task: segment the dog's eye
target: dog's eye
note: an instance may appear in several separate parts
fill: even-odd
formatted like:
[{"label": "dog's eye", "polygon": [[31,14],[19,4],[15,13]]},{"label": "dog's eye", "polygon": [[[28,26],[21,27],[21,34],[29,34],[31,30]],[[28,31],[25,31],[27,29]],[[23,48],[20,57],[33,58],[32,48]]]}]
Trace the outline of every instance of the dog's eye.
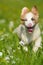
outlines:
[{"label": "dog's eye", "polygon": [[20,19],[23,21],[27,21],[27,19]]},{"label": "dog's eye", "polygon": [[33,21],[36,19],[32,18],[30,19]]}]

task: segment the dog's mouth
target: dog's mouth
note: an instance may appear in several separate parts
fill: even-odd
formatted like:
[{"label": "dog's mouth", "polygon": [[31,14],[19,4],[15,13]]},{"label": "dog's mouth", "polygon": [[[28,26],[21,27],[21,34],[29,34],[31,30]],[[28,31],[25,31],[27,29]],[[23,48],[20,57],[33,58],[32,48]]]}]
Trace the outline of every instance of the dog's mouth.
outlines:
[{"label": "dog's mouth", "polygon": [[33,29],[28,29],[28,32],[31,33],[33,32]]},{"label": "dog's mouth", "polygon": [[29,27],[25,26],[28,32],[31,33],[32,33],[36,25],[35,25],[31,27]]}]

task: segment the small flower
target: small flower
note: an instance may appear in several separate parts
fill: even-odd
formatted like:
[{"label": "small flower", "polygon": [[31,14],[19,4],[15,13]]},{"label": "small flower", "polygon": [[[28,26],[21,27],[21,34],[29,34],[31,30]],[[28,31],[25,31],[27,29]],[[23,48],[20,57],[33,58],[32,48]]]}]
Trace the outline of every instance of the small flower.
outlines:
[{"label": "small flower", "polygon": [[7,37],[10,35],[7,33],[5,34],[4,34],[1,36],[2,38]]},{"label": "small flower", "polygon": [[12,63],[13,64],[17,63],[13,60]]},{"label": "small flower", "polygon": [[26,50],[24,51],[28,52],[28,48],[25,46],[24,45],[23,50]]},{"label": "small flower", "polygon": [[3,34],[0,39],[1,41],[5,39],[5,37],[8,37],[10,35],[7,33],[5,34]]},{"label": "small flower", "polygon": [[16,52],[16,50],[13,50],[13,52]]},{"label": "small flower", "polygon": [[0,58],[3,54],[2,51],[1,53],[0,51]]},{"label": "small flower", "polygon": [[11,59],[13,59],[13,56],[10,56]]},{"label": "small flower", "polygon": [[9,29],[12,33],[12,31],[14,27],[14,22],[12,21],[10,21],[9,25]]},{"label": "small flower", "polygon": [[7,63],[11,62],[10,61],[10,60],[9,56],[7,56],[4,58]]},{"label": "small flower", "polygon": [[6,56],[5,59],[7,61],[11,60],[10,59],[9,56]]},{"label": "small flower", "polygon": [[7,50],[7,53],[10,54],[10,52],[11,51]]},{"label": "small flower", "polygon": [[9,27],[13,27],[14,25],[13,21],[10,21],[9,26]]}]

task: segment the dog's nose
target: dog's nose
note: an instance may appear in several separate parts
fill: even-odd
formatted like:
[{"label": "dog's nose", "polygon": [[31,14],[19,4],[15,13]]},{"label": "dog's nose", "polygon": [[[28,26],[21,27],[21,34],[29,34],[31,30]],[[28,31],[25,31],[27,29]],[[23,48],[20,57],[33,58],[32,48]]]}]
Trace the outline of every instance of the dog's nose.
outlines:
[{"label": "dog's nose", "polygon": [[32,25],[32,23],[29,23],[28,26],[31,27]]}]

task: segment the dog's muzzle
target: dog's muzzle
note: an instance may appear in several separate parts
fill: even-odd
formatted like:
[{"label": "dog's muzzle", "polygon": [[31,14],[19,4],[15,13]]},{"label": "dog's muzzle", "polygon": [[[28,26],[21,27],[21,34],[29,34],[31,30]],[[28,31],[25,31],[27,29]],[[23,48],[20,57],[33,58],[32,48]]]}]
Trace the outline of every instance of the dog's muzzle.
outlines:
[{"label": "dog's muzzle", "polygon": [[28,27],[25,25],[26,28],[29,33],[32,33],[36,25],[36,23],[34,26],[30,27]]}]

